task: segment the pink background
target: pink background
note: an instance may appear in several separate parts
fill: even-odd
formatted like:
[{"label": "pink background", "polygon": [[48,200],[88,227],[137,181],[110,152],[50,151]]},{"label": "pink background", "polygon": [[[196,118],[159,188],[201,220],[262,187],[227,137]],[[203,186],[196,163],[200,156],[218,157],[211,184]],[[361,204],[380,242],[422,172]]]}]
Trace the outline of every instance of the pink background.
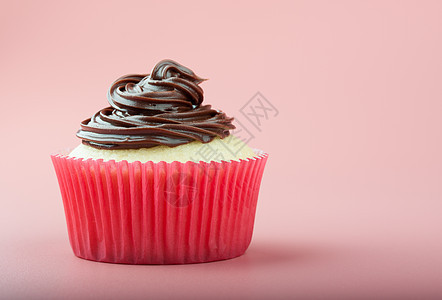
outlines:
[{"label": "pink background", "polygon": [[[417,298],[442,297],[442,135],[442,1],[295,1],[291,2],[225,1],[216,5],[203,1],[159,2],[105,1],[39,2],[8,1],[0,4],[1,162],[0,257],[0,298],[42,297],[49,298],[114,298],[125,297],[241,299],[280,298]],[[122,74],[147,72],[162,58],[172,58],[190,67],[199,75],[211,79],[204,83],[206,102],[239,118],[239,109],[259,90],[279,111],[279,115],[266,121],[251,144],[270,153],[260,195],[253,241],[245,256],[228,261],[205,264],[174,266],[134,266],[94,263],[74,257],[69,246],[60,193],[49,156],[51,152],[78,144],[75,134],[81,121],[106,105],[106,92],[112,81]]]}]

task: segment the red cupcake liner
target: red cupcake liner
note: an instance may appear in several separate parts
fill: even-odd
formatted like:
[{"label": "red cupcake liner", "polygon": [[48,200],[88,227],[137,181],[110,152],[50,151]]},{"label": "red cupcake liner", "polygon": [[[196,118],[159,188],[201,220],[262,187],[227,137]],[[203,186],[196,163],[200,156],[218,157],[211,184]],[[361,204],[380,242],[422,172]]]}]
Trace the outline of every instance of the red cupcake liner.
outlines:
[{"label": "red cupcake liner", "polygon": [[138,264],[174,264],[207,262],[237,257],[245,252],[251,241],[258,195],[261,180],[268,155],[257,149],[257,156],[251,159],[224,162],[148,163],[120,161],[122,162],[75,158],[59,154],[51,156],[57,176],[63,200],[70,243],[75,255],[88,260],[117,263]]}]

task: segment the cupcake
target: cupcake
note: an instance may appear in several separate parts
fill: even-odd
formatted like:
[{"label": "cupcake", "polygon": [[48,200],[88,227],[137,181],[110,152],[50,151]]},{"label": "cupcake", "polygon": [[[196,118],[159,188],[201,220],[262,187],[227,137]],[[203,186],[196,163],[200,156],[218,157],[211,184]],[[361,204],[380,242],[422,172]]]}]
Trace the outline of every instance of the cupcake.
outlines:
[{"label": "cupcake", "polygon": [[240,256],[246,251],[251,241],[259,189],[267,157],[263,151],[253,149],[229,133],[234,129],[233,120],[223,112],[203,103],[203,91],[200,85],[204,80],[189,69],[171,60],[163,60],[156,65],[150,74],[122,76],[113,83],[108,94],[109,106],[96,113],[93,117],[83,121],[77,135],[83,142],[71,152],[52,155],[63,201],[70,243],[75,255],[85,259],[104,262],[136,264],[177,264],[215,261]]}]

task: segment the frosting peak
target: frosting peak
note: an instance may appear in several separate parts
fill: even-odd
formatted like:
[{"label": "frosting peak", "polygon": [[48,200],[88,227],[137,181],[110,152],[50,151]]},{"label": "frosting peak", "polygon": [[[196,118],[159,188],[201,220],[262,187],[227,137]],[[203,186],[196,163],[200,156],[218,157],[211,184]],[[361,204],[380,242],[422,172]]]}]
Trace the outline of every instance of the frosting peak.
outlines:
[{"label": "frosting peak", "polygon": [[223,112],[212,109],[210,105],[201,105],[203,101],[203,91],[199,84],[205,80],[199,77],[191,70],[171,60],[163,60],[154,67],[150,75],[127,75],[120,78],[113,83],[108,93],[108,100],[111,106],[103,109],[96,113],[92,118],[85,120],[81,123],[81,129],[77,132],[77,136],[82,139],[84,144],[97,148],[112,149],[147,148],[159,145],[166,145],[172,147],[188,143],[197,140],[203,142],[209,142],[216,137],[224,138],[229,135],[229,130],[235,128],[232,123],[233,118],[229,118]]}]

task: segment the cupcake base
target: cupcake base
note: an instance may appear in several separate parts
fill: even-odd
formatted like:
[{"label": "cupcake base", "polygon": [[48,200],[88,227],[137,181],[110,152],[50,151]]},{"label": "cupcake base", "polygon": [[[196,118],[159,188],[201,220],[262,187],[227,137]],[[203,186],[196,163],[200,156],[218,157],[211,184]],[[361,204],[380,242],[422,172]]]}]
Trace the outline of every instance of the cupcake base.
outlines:
[{"label": "cupcake base", "polygon": [[62,155],[53,155],[52,160],[57,174],[64,205],[70,243],[76,256],[89,260],[114,263],[137,264],[178,264],[208,262],[232,258],[242,255],[249,246],[252,236],[257,201],[260,184],[268,154],[257,151],[257,156],[250,159],[226,162],[199,162],[148,163],[122,161],[118,162],[89,159],[80,159]]}]

